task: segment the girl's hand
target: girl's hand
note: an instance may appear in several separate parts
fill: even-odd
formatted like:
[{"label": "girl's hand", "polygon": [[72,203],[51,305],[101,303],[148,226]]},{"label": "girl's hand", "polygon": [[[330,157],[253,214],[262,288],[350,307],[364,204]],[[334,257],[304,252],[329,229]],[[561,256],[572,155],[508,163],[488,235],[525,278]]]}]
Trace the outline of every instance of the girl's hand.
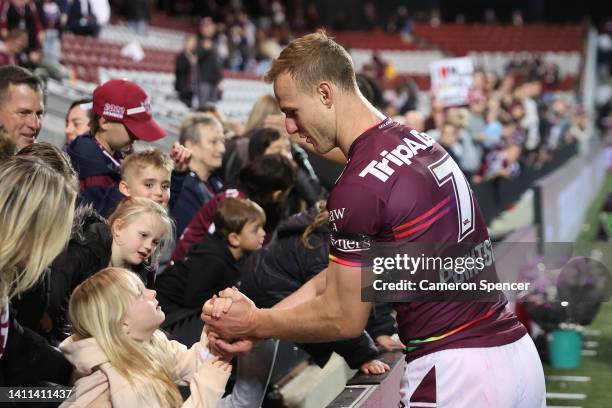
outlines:
[{"label": "girl's hand", "polygon": [[361,365],[360,370],[363,374],[374,375],[383,374],[391,368],[387,364],[382,362],[379,360],[374,359],[365,363]]},{"label": "girl's hand", "polygon": [[213,360],[212,364],[214,367],[219,368],[223,371],[226,372],[231,372],[232,368],[232,365],[228,362],[223,360],[218,357],[217,357]]},{"label": "girl's hand", "polygon": [[213,302],[213,307],[211,315],[215,318],[220,319],[223,313],[228,312],[232,304],[233,300],[230,298],[219,297],[214,294],[212,304]]}]

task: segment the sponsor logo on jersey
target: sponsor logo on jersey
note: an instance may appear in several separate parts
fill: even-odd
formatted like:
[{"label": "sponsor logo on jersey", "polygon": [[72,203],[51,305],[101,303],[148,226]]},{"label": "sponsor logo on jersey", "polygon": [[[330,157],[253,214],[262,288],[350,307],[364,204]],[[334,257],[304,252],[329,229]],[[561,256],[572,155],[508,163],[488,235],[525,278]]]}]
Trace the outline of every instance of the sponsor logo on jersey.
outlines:
[{"label": "sponsor logo on jersey", "polygon": [[339,251],[344,252],[357,252],[369,250],[371,247],[371,240],[369,236],[358,234],[344,234],[340,236],[336,236],[332,234],[331,238],[330,238],[332,246]]},{"label": "sponsor logo on jersey", "polygon": [[335,209],[331,209],[329,212],[329,222],[335,222],[335,221],[343,219],[346,209],[344,206],[343,208]]},{"label": "sponsor logo on jersey", "polygon": [[409,132],[416,140],[411,139],[406,137],[401,140],[404,142],[399,144],[390,151],[384,149],[379,155],[383,158],[379,161],[373,159],[358,175],[363,178],[370,175],[385,183],[395,172],[397,167],[403,166],[404,164],[409,165],[413,162],[411,159],[422,151],[427,149],[435,144],[435,140],[426,134],[413,129]]}]

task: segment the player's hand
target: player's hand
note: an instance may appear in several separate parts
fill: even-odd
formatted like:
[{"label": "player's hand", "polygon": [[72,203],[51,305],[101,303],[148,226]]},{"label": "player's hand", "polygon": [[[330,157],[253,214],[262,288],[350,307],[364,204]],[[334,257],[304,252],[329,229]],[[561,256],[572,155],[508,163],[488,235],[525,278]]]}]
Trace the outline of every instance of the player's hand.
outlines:
[{"label": "player's hand", "polygon": [[218,338],[214,332],[210,332],[209,335],[209,347],[213,353],[229,361],[235,356],[244,354],[249,352],[259,340],[254,338],[240,339],[232,342],[228,342],[222,339]]},{"label": "player's hand", "polygon": [[[250,299],[235,288],[228,288],[218,293],[220,298],[231,298],[231,304],[227,311],[222,314],[218,311],[223,307],[217,307],[217,313],[218,317],[212,317],[215,310],[214,305],[219,299],[214,299],[205,303],[202,311],[201,318],[210,329],[218,334],[220,338],[231,341],[231,340],[242,339],[252,337],[257,323],[257,307]],[[227,305],[224,302],[223,306]]]},{"label": "player's hand", "polygon": [[369,375],[375,375],[382,374],[389,371],[390,367],[385,363],[379,360],[374,359],[367,362],[361,365],[360,370],[363,373]]},{"label": "player's hand", "polygon": [[187,171],[189,167],[189,163],[191,158],[192,153],[191,149],[189,149],[182,145],[177,142],[175,142],[172,147],[169,154],[170,158],[175,162],[175,170],[182,172]]},{"label": "player's hand", "polygon": [[383,335],[376,337],[376,342],[381,349],[385,351],[390,351],[398,349],[404,350],[406,346],[398,339],[394,338],[394,336]]}]

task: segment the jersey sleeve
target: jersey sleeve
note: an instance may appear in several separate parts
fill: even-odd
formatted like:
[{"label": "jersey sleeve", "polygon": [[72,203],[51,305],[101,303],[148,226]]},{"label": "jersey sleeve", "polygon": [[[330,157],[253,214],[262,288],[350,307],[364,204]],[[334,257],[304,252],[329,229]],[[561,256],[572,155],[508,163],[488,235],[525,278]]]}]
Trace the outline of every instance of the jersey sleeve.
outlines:
[{"label": "jersey sleeve", "polygon": [[384,212],[385,202],[376,194],[365,186],[353,183],[344,183],[335,187],[330,197],[327,204],[331,234],[330,253],[330,261],[348,266],[361,267],[366,261],[366,255],[371,248],[374,238],[380,233]]}]

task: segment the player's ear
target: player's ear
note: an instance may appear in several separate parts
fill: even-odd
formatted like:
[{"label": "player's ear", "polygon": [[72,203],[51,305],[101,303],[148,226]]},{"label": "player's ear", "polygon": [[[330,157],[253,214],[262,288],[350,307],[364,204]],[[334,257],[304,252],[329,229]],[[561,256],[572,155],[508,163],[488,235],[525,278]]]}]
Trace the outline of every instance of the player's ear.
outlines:
[{"label": "player's ear", "polygon": [[321,102],[329,109],[333,104],[333,89],[330,83],[326,81],[320,81],[317,87],[317,94]]}]

